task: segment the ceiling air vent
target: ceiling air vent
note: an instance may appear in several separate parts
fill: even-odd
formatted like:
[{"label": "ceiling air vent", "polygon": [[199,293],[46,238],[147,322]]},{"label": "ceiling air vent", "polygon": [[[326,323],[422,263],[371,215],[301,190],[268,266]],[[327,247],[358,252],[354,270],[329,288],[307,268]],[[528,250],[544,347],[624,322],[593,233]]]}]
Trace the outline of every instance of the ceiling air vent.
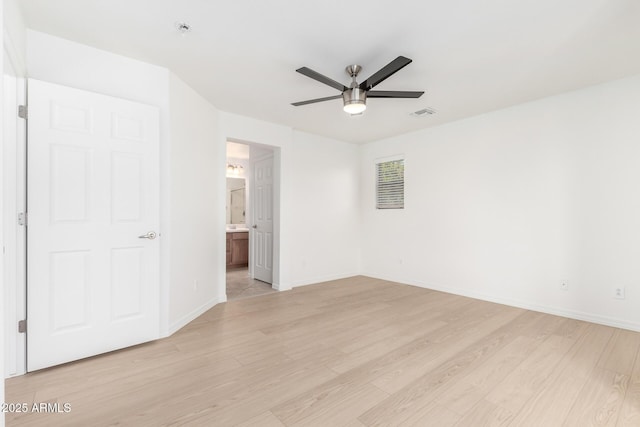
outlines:
[{"label": "ceiling air vent", "polygon": [[427,107],[417,111],[410,113],[410,115],[416,117],[420,117],[432,115],[436,113],[436,110],[432,108]]}]

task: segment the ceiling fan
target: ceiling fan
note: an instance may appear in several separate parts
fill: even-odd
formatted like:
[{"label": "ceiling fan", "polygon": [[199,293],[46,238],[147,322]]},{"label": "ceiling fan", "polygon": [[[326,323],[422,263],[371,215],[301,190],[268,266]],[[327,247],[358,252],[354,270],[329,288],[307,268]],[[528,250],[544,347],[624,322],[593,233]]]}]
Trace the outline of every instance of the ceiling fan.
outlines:
[{"label": "ceiling fan", "polygon": [[334,80],[306,67],[299,68],[296,71],[304,75],[341,91],[340,95],[331,96],[304,101],[292,103],[293,106],[299,106],[341,98],[343,98],[344,111],[350,114],[361,114],[366,108],[366,98],[419,98],[425,91],[390,91],[370,90],[374,87],[412,62],[412,60],[403,56],[399,56],[360,84],[355,80],[362,69],[360,65],[348,65],[345,70],[352,79],[350,86],[348,87]]}]

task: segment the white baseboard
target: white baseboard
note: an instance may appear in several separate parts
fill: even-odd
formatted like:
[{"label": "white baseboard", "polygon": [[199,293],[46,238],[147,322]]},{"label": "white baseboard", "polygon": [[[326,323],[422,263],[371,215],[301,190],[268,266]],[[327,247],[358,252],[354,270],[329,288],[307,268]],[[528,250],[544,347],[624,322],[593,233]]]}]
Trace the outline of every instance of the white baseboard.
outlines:
[{"label": "white baseboard", "polygon": [[543,305],[521,300],[474,292],[458,288],[431,283],[427,283],[414,280],[400,279],[377,274],[363,273],[362,275],[378,279],[439,291],[467,297],[501,304],[525,309],[593,323],[640,332],[640,323],[627,321],[627,320],[600,315],[592,313],[558,307]]},{"label": "white baseboard", "polygon": [[325,282],[329,281],[338,280],[360,275],[360,273],[354,272],[349,272],[351,273],[333,274],[335,275],[317,276],[312,278],[296,281],[294,282],[292,287],[298,287],[303,286]]},{"label": "white baseboard", "polygon": [[282,283],[278,283],[274,282],[273,284],[272,282],[272,287],[274,290],[281,291],[287,291],[292,289],[292,287],[290,285]]},{"label": "white baseboard", "polygon": [[181,318],[169,326],[168,334],[167,337],[172,335],[183,327],[216,305],[227,300],[225,295],[223,299],[215,298],[207,302],[191,312]]}]

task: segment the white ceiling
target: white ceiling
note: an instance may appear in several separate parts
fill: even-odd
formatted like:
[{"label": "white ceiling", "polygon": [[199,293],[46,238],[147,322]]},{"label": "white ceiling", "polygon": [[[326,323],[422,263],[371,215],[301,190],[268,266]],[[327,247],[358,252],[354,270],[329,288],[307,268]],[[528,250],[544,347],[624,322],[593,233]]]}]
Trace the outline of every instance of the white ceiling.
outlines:
[{"label": "white ceiling", "polygon": [[[366,142],[482,113],[640,72],[640,0],[395,0],[308,1],[292,0],[249,1],[173,0],[19,0],[29,27],[34,29],[169,68],[220,109],[351,142]],[[381,90],[426,90],[421,99],[370,99],[364,116],[349,117],[338,100],[298,107],[289,103],[338,94],[336,90],[294,72],[304,65],[343,83],[350,82],[343,68],[352,62],[364,66],[359,82],[399,55],[411,58],[414,62],[375,88]],[[175,28],[175,21],[186,21],[194,30],[182,37]],[[415,118],[408,113],[427,107],[437,110],[435,115]]]}]

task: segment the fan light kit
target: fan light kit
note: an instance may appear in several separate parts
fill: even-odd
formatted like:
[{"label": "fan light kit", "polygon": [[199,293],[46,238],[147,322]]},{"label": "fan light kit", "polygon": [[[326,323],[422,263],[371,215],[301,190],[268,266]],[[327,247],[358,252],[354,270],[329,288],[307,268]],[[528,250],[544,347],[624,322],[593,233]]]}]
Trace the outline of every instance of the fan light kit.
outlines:
[{"label": "fan light kit", "polygon": [[363,67],[356,65],[347,66],[345,70],[352,78],[351,88],[345,90],[342,94],[344,106],[343,110],[349,114],[362,114],[366,109],[366,91],[361,90],[357,85],[356,78]]},{"label": "fan light kit", "polygon": [[366,92],[362,91],[357,88],[346,90],[343,94],[344,111],[350,114],[360,114],[366,110]]},{"label": "fan light kit", "polygon": [[371,89],[413,61],[403,56],[398,56],[397,58],[375,73],[363,82],[358,85],[356,79],[362,68],[360,65],[351,65],[345,68],[345,72],[353,79],[349,88],[340,83],[306,67],[299,68],[295,71],[343,92],[339,95],[292,103],[293,106],[299,106],[341,98],[343,99],[343,108],[346,113],[353,115],[361,115],[366,109],[366,102],[367,98],[419,98],[425,92],[421,91],[376,91]]}]

